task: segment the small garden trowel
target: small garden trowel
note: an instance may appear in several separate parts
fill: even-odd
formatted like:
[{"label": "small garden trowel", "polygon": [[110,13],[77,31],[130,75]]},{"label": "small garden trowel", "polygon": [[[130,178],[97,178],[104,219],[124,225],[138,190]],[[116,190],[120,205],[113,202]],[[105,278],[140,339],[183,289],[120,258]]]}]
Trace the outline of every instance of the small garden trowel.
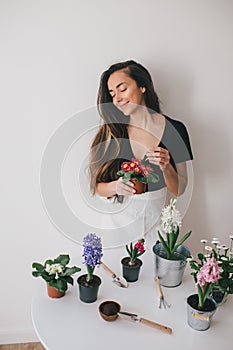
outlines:
[{"label": "small garden trowel", "polygon": [[128,284],[126,280],[122,277],[121,276],[119,277],[106,265],[102,262],[101,261],[101,265],[108,274],[114,279],[111,281],[120,287],[127,288],[128,286]]}]

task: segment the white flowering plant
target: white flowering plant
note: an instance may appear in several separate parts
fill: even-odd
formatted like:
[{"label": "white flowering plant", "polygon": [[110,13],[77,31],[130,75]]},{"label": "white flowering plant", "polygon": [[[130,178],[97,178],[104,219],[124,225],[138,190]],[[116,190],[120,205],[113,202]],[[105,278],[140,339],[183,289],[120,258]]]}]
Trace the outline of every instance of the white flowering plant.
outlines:
[{"label": "white flowering plant", "polygon": [[219,238],[213,238],[210,245],[206,244],[208,243],[206,239],[202,239],[201,242],[203,245],[203,252],[198,255],[201,262],[205,261],[209,258],[215,258],[218,264],[220,271],[220,277],[213,286],[226,294],[233,294],[233,235],[229,235],[231,245],[227,246],[225,244],[221,244]]},{"label": "white flowering plant", "polygon": [[35,277],[42,277],[50,286],[54,288],[60,292],[65,292],[68,287],[68,283],[73,285],[73,280],[72,275],[81,270],[80,268],[75,266],[71,267],[67,267],[68,262],[69,264],[70,259],[69,255],[62,254],[53,260],[50,259],[46,260],[44,264],[41,264],[37,262],[32,262],[32,268],[36,269],[31,273]]},{"label": "white flowering plant", "polygon": [[173,255],[179,246],[183,244],[185,240],[187,240],[191,234],[193,232],[191,231],[190,231],[183,236],[179,241],[177,241],[179,236],[182,221],[180,213],[175,207],[176,203],[176,199],[172,199],[171,198],[170,203],[167,207],[163,208],[162,213],[161,219],[162,223],[162,227],[165,233],[166,237],[165,240],[159,230],[158,231],[158,236],[166,254],[166,258],[169,260],[172,259]]}]

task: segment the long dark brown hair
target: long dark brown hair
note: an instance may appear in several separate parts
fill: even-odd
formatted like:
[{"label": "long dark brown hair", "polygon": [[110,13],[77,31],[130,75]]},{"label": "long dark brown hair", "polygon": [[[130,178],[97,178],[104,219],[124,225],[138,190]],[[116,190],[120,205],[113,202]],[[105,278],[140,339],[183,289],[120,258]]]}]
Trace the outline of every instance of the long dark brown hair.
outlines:
[{"label": "long dark brown hair", "polygon": [[155,91],[151,77],[147,69],[140,64],[132,60],[129,60],[111,65],[106,71],[102,73],[98,92],[97,105],[99,114],[102,119],[102,123],[91,145],[91,150],[89,167],[90,179],[90,185],[91,193],[95,195],[96,188],[96,184],[102,182],[109,182],[117,179],[118,178],[116,174],[119,169],[122,159],[118,159],[121,139],[127,138],[127,120],[124,114],[113,105],[112,101],[112,97],[109,92],[108,87],[108,80],[111,74],[117,71],[122,70],[132,79],[135,81],[138,87],[145,87],[144,100],[147,108],[155,112],[160,113],[160,106],[158,97]]}]

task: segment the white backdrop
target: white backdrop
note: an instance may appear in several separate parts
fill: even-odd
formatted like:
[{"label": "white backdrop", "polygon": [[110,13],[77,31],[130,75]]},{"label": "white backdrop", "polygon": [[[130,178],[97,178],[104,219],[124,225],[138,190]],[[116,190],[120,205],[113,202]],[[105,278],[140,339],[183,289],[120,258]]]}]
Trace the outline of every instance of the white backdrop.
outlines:
[{"label": "white backdrop", "polygon": [[151,73],[165,113],[184,122],[190,134],[194,157],[194,189],[191,203],[184,220],[184,230],[193,229],[189,244],[196,253],[201,238],[219,237],[227,244],[229,234],[233,234],[231,220],[232,210],[233,140],[232,136],[233,56],[233,2],[229,0],[123,0],[78,1],[73,0],[55,1],[48,0],[34,1],[0,0],[0,90],[1,102],[0,106],[1,124],[0,132],[1,154],[1,252],[0,256],[1,292],[0,327],[0,343],[36,340],[31,321],[30,307],[35,281],[31,276],[31,261],[43,261],[48,257],[54,257],[62,252],[69,252],[74,259],[79,259],[76,244],[63,237],[50,221],[44,210],[40,196],[39,177],[41,159],[48,140],[61,123],[75,113],[94,106],[100,74],[111,64],[119,60],[133,59],[145,65]]}]

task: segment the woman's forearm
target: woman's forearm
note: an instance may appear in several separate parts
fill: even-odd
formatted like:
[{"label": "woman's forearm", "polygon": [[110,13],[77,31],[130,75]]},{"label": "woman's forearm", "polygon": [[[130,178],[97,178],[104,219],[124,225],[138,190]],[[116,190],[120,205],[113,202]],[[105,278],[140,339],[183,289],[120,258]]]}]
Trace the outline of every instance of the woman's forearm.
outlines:
[{"label": "woman's forearm", "polygon": [[106,182],[97,183],[96,188],[96,192],[99,196],[106,197],[108,198],[113,196],[116,195],[116,187],[117,179],[116,181]]},{"label": "woman's forearm", "polygon": [[177,172],[175,170],[171,164],[169,164],[163,172],[164,177],[166,185],[169,191],[176,196],[177,196],[181,195],[184,191],[186,187],[187,183],[187,178],[184,173],[183,176]]}]

